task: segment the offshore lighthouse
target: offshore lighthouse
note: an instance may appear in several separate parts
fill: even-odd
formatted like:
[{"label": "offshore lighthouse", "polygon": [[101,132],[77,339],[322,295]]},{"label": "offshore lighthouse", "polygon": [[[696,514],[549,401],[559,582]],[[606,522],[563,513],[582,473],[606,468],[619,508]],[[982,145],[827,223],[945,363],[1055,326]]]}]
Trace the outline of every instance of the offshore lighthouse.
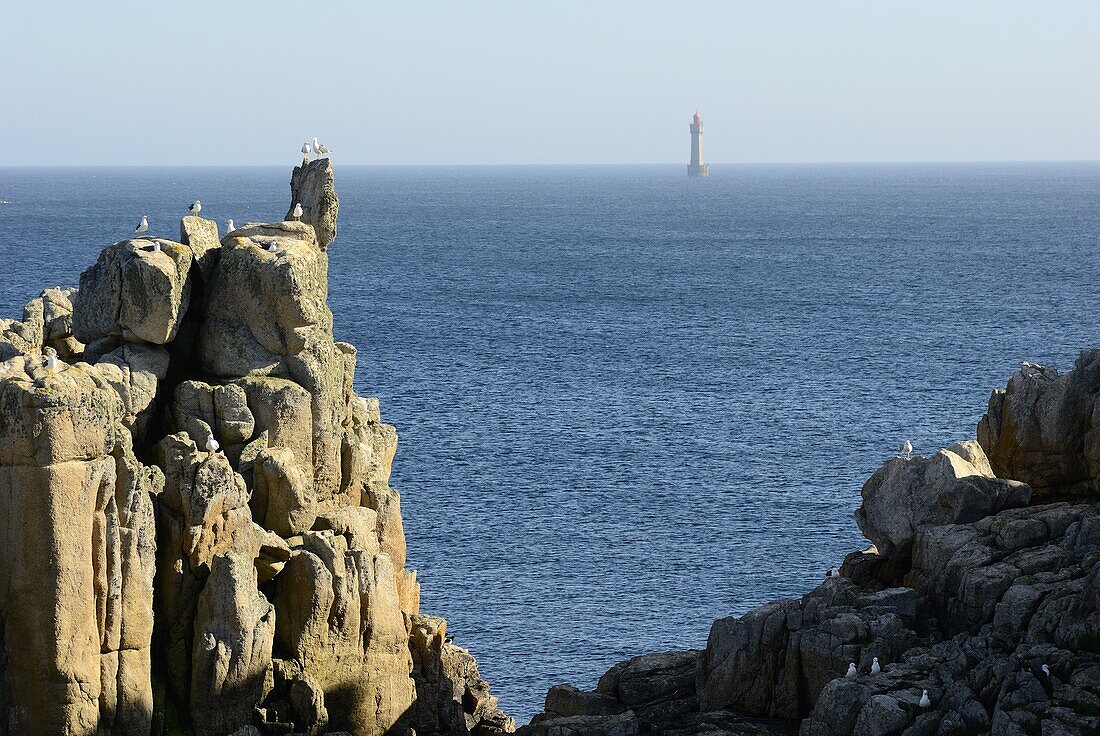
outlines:
[{"label": "offshore lighthouse", "polygon": [[689,177],[705,177],[709,176],[709,166],[703,160],[703,144],[702,140],[703,128],[699,113],[695,112],[691,126],[690,124],[691,141],[690,162],[687,167],[687,173]]}]

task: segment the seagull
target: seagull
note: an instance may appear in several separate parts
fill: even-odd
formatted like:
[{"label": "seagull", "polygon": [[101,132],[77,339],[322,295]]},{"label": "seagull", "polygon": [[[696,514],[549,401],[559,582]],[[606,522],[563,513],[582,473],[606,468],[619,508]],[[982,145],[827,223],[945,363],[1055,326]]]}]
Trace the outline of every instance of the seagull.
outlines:
[{"label": "seagull", "polygon": [[931,707],[931,701],[928,694],[928,690],[923,690],[922,695],[919,702],[919,707],[926,709]]},{"label": "seagull", "polygon": [[303,214],[303,209],[300,203],[296,203],[292,213],[292,216],[296,219],[300,219]]},{"label": "seagull", "polygon": [[234,223],[235,222],[231,219],[230,218],[227,222],[227,233],[232,231],[236,229]]},{"label": "seagull", "polygon": [[159,241],[154,241],[153,245],[152,252],[157,253],[158,253],[162,252],[162,248],[161,245]]},{"label": "seagull", "polygon": [[315,153],[319,152],[320,146],[316,137],[312,137],[312,148]]},{"label": "seagull", "polygon": [[880,673],[881,669],[878,658],[874,657],[871,665],[870,672],[872,675],[876,675]]},{"label": "seagull", "polygon": [[828,570],[826,574],[826,578],[838,578],[842,576],[840,572],[837,568],[833,568]]},{"label": "seagull", "polygon": [[200,200],[195,200],[188,208],[193,214],[198,215],[201,211],[202,205]]},{"label": "seagull", "polygon": [[56,352],[52,349],[47,350],[46,365],[47,369],[51,372],[57,372],[59,368],[58,360]]},{"label": "seagull", "polygon": [[272,240],[266,243],[268,252],[275,253],[277,249],[276,241]]},{"label": "seagull", "polygon": [[220,444],[216,440],[211,432],[206,443],[206,448],[207,452],[212,454],[217,452],[220,448]]},{"label": "seagull", "polygon": [[857,676],[857,669],[856,664],[853,662],[849,664],[845,677],[850,678]]},{"label": "seagull", "polygon": [[1041,668],[1044,674],[1049,678],[1051,675],[1049,665],[1045,664],[1043,664]]},{"label": "seagull", "polygon": [[147,216],[143,215],[140,222],[137,226],[134,231],[136,233],[144,233],[148,231],[149,225]]},{"label": "seagull", "polygon": [[911,455],[913,450],[913,445],[908,439],[902,442],[899,449],[903,458],[907,460],[911,459]]},{"label": "seagull", "polygon": [[302,147],[301,151],[306,161],[310,161],[311,147],[310,142],[305,142]]},{"label": "seagull", "polygon": [[318,144],[316,149],[319,154],[327,155],[332,151],[328,148],[322,144]]}]

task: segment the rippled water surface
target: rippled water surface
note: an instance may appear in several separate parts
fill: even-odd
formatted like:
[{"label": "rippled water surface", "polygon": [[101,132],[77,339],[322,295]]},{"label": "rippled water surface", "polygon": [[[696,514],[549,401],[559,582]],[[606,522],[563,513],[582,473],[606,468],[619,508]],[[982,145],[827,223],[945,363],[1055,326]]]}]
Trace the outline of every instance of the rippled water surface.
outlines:
[{"label": "rippled water surface", "polygon": [[[681,167],[481,168],[354,168],[336,166],[342,205],[339,237],[331,248],[330,298],[338,337],[359,346],[358,389],[381,398],[384,416],[402,435],[392,481],[402,491],[410,564],[421,572],[424,611],[444,615],[509,710],[524,721],[538,710],[547,687],[562,680],[589,687],[615,661],[646,651],[704,646],[711,620],[808,589],[847,552],[865,544],[852,519],[862,481],[908,436],[924,452],[972,435],[990,393],[1025,359],[1070,368],[1080,348],[1098,344],[1095,313],[1100,262],[1100,164],[714,166],[709,180],[688,180]],[[155,233],[175,238],[186,203],[197,197],[217,220],[279,219],[287,208],[289,167],[214,169],[0,169],[0,254],[0,315],[19,317],[23,304],[45,286],[72,284],[105,244],[122,239],[146,213]]]}]

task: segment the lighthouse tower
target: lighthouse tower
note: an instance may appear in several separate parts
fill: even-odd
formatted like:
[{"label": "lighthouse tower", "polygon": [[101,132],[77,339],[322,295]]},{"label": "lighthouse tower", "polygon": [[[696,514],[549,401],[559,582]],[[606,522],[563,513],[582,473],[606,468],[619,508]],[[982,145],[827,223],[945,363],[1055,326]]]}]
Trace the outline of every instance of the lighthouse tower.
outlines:
[{"label": "lighthouse tower", "polygon": [[690,127],[691,139],[690,162],[687,167],[687,172],[689,177],[707,177],[709,174],[709,166],[703,162],[703,144],[702,139],[703,127],[699,113],[695,112],[692,123]]}]

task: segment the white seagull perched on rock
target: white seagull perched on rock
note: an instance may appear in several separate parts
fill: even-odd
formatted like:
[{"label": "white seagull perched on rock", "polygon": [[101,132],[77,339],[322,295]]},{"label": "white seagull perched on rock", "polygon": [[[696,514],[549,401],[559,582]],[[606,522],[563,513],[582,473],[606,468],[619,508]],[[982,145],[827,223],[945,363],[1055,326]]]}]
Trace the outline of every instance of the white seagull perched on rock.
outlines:
[{"label": "white seagull perched on rock", "polygon": [[51,372],[57,372],[59,367],[56,351],[51,348],[46,350],[46,367]]},{"label": "white seagull perched on rock", "polygon": [[318,153],[326,156],[331,153],[331,150],[322,144],[318,144],[317,149],[316,149]]},{"label": "white seagull perched on rock", "polygon": [[1045,675],[1049,678],[1051,676],[1050,669],[1048,664],[1043,664],[1041,668],[1041,669]]},{"label": "white seagull perched on rock", "polygon": [[856,664],[853,662],[849,664],[845,677],[849,678],[856,677],[858,673],[857,670]]},{"label": "white seagull perched on rock", "polygon": [[311,146],[309,142],[305,142],[302,147],[301,151],[306,161],[310,161],[310,155],[312,151]]},{"label": "white seagull perched on rock", "polygon": [[922,695],[919,702],[920,707],[925,709],[930,708],[932,703],[929,697],[927,690],[923,690]]},{"label": "white seagull perched on rock", "polygon": [[907,460],[911,459],[911,455],[913,451],[913,446],[910,440],[906,439],[901,444],[899,449],[902,457]]},{"label": "white seagull perched on rock", "polygon": [[147,216],[143,215],[139,223],[135,229],[134,232],[139,234],[147,232],[149,228],[149,224]]},{"label": "white seagull perched on rock", "polygon": [[880,673],[881,669],[878,658],[874,656],[872,663],[870,671],[871,675],[876,675]]},{"label": "white seagull perched on rock", "polygon": [[214,437],[212,431],[208,437],[205,448],[207,452],[212,454],[217,453],[220,448],[220,445]]},{"label": "white seagull perched on rock", "polygon": [[827,571],[826,576],[828,578],[837,578],[841,577],[840,571],[836,568],[832,568]]},{"label": "white seagull perched on rock", "polygon": [[154,239],[153,245],[152,252],[158,253],[162,252],[162,248],[160,242]]},{"label": "white seagull perched on rock", "polygon": [[272,240],[273,241],[268,241],[266,245],[268,252],[275,253],[277,249],[276,241]]},{"label": "white seagull perched on rock", "polygon": [[292,216],[296,219],[300,219],[303,215],[304,211],[300,203],[296,203],[292,213]]},{"label": "white seagull perched on rock", "polygon": [[200,200],[196,200],[188,207],[189,211],[196,215],[200,213],[202,208],[202,204]]},{"label": "white seagull perched on rock", "polygon": [[228,219],[227,224],[227,233],[232,231],[236,229],[234,223],[233,219]]}]

